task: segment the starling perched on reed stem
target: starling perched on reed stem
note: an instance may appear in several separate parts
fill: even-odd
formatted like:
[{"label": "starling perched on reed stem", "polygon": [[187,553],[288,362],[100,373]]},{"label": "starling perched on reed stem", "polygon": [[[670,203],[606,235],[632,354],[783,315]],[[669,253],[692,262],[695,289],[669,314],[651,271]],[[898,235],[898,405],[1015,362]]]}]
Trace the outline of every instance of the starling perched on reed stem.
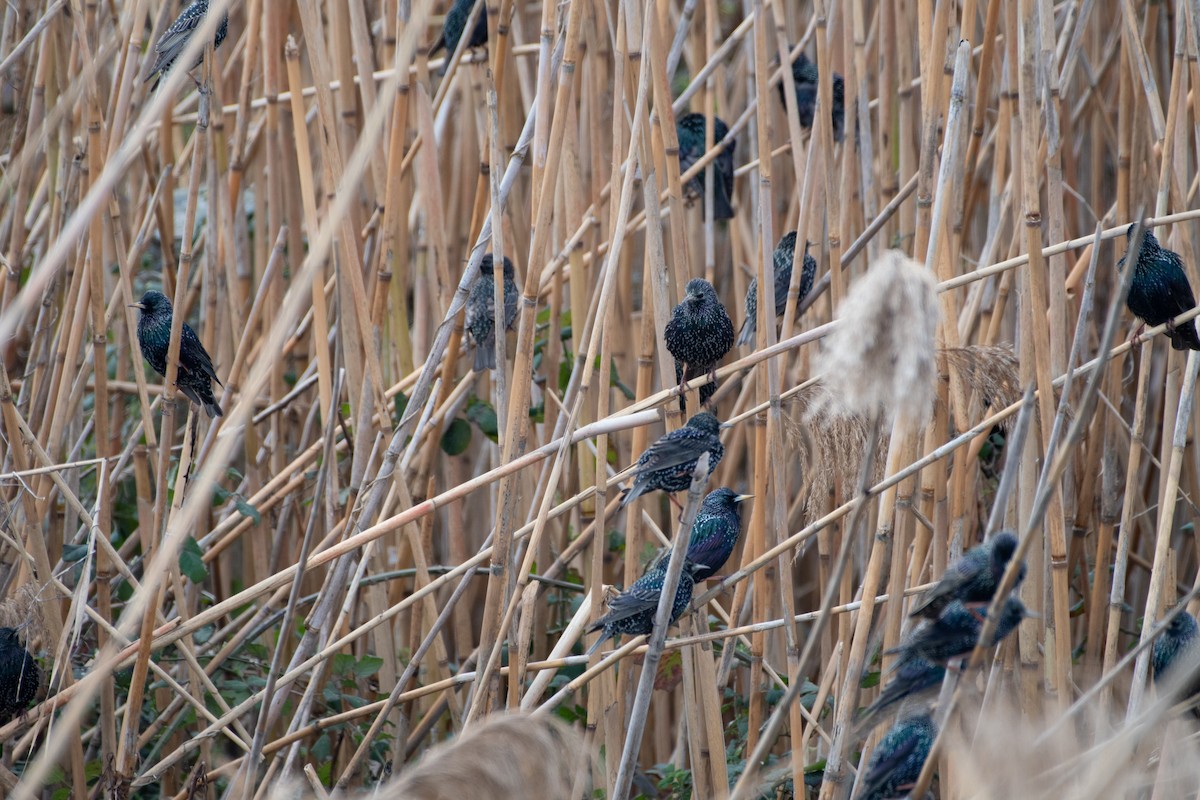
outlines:
[{"label": "starling perched on reed stem", "polygon": [[711,283],[701,278],[695,278],[686,283],[684,300],[675,307],[664,329],[665,342],[668,350],[682,368],[677,370],[677,377],[681,378],[680,393],[685,393],[688,379],[710,373],[715,388],[715,367],[731,348],[734,342],[733,324]]},{"label": "starling perched on reed stem", "polygon": [[[712,164],[715,181],[713,196],[713,220],[731,219],[735,214],[731,204],[734,181],[734,156],[736,145],[736,139],[728,139],[722,151],[717,155]],[[680,172],[684,173],[706,153],[706,134],[705,115],[697,113],[690,113],[679,118],[677,122],[677,133],[679,148]],[[686,195],[704,197],[706,170],[702,170],[684,187]],[[727,138],[729,127],[720,119],[714,116],[714,147]]]},{"label": "starling perched on reed stem", "polygon": [[[603,629],[603,635],[586,651],[589,656],[598,650],[607,639],[620,635],[649,635],[653,628],[658,605],[664,585],[669,559],[664,559],[649,569],[627,590],[608,602],[608,612],[586,629],[588,633]],[[694,575],[699,566],[690,562],[685,562],[673,602],[669,624],[674,624],[686,609],[691,601],[694,587]]]},{"label": "starling perched on reed stem", "polygon": [[942,684],[946,671],[944,666],[931,662],[917,655],[908,655],[896,666],[892,678],[884,688],[874,703],[860,714],[856,724],[859,730],[864,729],[875,717],[897,703],[920,694]]},{"label": "starling perched on reed stem", "polygon": [[699,457],[706,451],[709,455],[708,475],[712,474],[724,455],[724,448],[719,439],[720,423],[711,413],[701,412],[692,417],[683,427],[662,436],[639,457],[631,486],[622,492],[622,507],[643,494],[656,490],[671,493],[688,490]]},{"label": "starling perched on reed stem", "polygon": [[739,495],[726,486],[712,491],[704,498],[691,529],[687,553],[688,560],[699,566],[694,577],[697,582],[707,580],[723,567],[733,552],[740,535],[741,503],[753,496],[745,494]]},{"label": "starling perched on reed stem", "polygon": [[[812,128],[818,95],[818,66],[802,52],[792,64],[792,72],[800,124],[806,130]],[[835,71],[831,81],[832,104],[832,128],[834,140],[840,142],[844,137],[844,77]],[[781,101],[786,106],[785,82],[781,81],[778,87]]]},{"label": "starling perched on reed stem", "polygon": [[[430,58],[444,48],[448,55],[452,54],[457,48],[476,0],[454,0],[444,19],[442,34],[430,49],[428,54]],[[479,0],[482,6],[475,26],[472,30],[467,48],[475,48],[485,45],[488,40],[488,27],[486,5],[486,0]]]},{"label": "starling perched on reed stem", "polygon": [[[1147,325],[1154,326],[1167,323],[1166,333],[1174,350],[1200,350],[1200,343],[1194,318],[1175,326],[1174,319],[1196,307],[1196,301],[1181,259],[1178,254],[1161,246],[1152,232],[1148,229],[1143,231],[1143,238],[1126,301],[1128,309],[1146,323],[1139,327],[1135,336]],[[1118,269],[1123,268],[1128,258],[1128,252],[1118,261]],[[1130,225],[1127,231],[1127,241],[1132,238],[1135,225]]]},{"label": "starling perched on reed stem", "polygon": [[[157,78],[150,91],[155,91],[161,81],[172,68],[176,60],[186,47],[193,33],[202,23],[207,13],[209,5],[208,0],[193,0],[163,33],[154,46],[156,57],[145,78],[145,82]],[[222,17],[215,34],[213,44],[214,50],[220,47],[227,35],[228,21],[227,11]],[[195,69],[203,62],[203,50],[200,55],[190,69]]]},{"label": "starling perched on reed stem", "polygon": [[918,779],[935,741],[937,736],[937,728],[929,714],[920,714],[900,720],[886,733],[872,754],[870,761],[862,778],[857,800],[887,800],[894,798],[906,797]]},{"label": "starling perched on reed stem", "polygon": [[1181,699],[1186,699],[1200,692],[1200,671],[1196,670],[1200,659],[1200,629],[1195,618],[1185,609],[1174,617],[1164,632],[1155,640],[1152,650],[1152,662],[1154,683],[1159,684],[1170,678],[1176,669],[1183,671],[1192,670],[1191,675],[1184,678],[1185,682],[1180,695]]},{"label": "starling perched on reed stem", "polygon": [[[940,581],[925,594],[912,608],[909,616],[923,616],[934,620],[951,601],[959,600],[968,605],[990,602],[1018,545],[1018,538],[1009,531],[1001,531],[990,540],[969,550],[949,566]],[[1021,563],[1014,588],[1020,584],[1026,574],[1026,565]]]},{"label": "starling perched on reed stem", "polygon": [[[886,652],[891,653],[903,652],[906,657],[917,656],[936,664],[945,664],[953,659],[969,655],[975,647],[983,627],[986,610],[978,611],[970,609],[960,600],[955,600],[947,606],[936,620],[928,621],[914,631],[905,644]],[[987,643],[988,647],[996,645],[1012,632],[1029,613],[1021,601],[1010,595],[1002,606],[991,641]]]},{"label": "starling perched on reed stem", "polygon": [[22,646],[16,628],[0,628],[0,724],[4,724],[26,711],[35,697],[40,685],[42,674],[34,659]]},{"label": "starling perched on reed stem", "polygon": [[[467,302],[465,326],[475,343],[474,370],[496,369],[494,329],[495,325],[494,298],[494,262],[492,254],[485,254],[480,265],[480,275],[472,288]],[[511,329],[517,316],[519,292],[514,280],[514,268],[512,262],[505,256],[503,264],[504,290],[504,316],[506,329]]]},{"label": "starling perched on reed stem", "polygon": [[[211,380],[221,386],[210,357],[191,327],[185,321],[182,326],[176,382],[178,389],[194,403],[202,406],[210,418],[222,416],[223,412],[213,395]],[[140,309],[138,336],[140,349],[144,357],[158,374],[165,377],[173,314],[171,301],[161,292],[151,290],[145,293],[139,302],[129,307]]]},{"label": "starling perched on reed stem", "polygon": [[[774,312],[776,318],[782,317],[785,311],[787,296],[791,281],[793,260],[797,237],[796,231],[790,231],[781,238],[773,252],[774,300]],[[757,274],[750,280],[745,301],[745,317],[736,343],[740,346],[754,346],[757,327],[757,307],[758,285]],[[797,308],[810,291],[814,281],[817,265],[815,258],[807,253],[807,247],[802,260],[802,269],[797,298]]]}]

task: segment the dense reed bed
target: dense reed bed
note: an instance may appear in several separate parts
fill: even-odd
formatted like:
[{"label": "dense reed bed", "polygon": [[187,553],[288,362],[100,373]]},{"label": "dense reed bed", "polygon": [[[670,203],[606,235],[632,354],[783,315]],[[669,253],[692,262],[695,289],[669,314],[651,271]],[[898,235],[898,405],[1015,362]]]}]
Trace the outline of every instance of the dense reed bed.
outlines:
[{"label": "dense reed bed", "polygon": [[[158,36],[182,9],[176,2],[11,0],[0,24],[0,622],[14,626],[46,676],[30,709],[0,726],[0,795],[13,798],[353,796],[395,779],[388,796],[428,796],[431,784],[486,796],[720,797],[850,797],[888,724],[866,731],[854,722],[889,679],[911,601],[987,531],[1015,530],[1029,574],[1017,591],[1035,617],[936,694],[940,740],[919,781],[940,797],[1184,797],[1200,790],[1195,732],[1147,670],[1157,623],[1182,598],[1198,609],[1196,353],[1171,350],[1158,325],[1135,337],[1118,262],[1129,224],[1142,218],[1197,282],[1200,2],[1134,0],[486,0],[489,46],[427,56],[450,4],[442,0],[214,0],[189,49],[153,94],[143,79]],[[720,465],[673,506],[658,492],[619,506],[631,465],[652,441],[685,423],[663,330],[690,277],[710,279],[737,327],[750,277],[769,298],[774,244],[792,229],[818,262],[814,289],[775,324],[761,301],[756,337],[724,358],[710,408],[724,424]],[[589,658],[584,630],[664,546],[679,545],[704,493],[721,485],[750,495],[733,559],[697,590],[678,627],[608,643]],[[213,356],[224,415],[210,420],[142,360],[132,304],[149,288],[164,291]],[[521,302],[495,372],[474,372],[463,311],[485,252],[512,259]],[[736,142],[732,220],[713,220],[713,197],[689,200],[686,182],[721,154],[708,125],[705,156],[681,174],[675,118],[690,111],[723,118]],[[801,128],[789,60],[802,50],[819,68],[813,128]],[[844,75],[845,137],[835,137],[833,72]],[[225,9],[230,33],[218,51],[208,44]],[[696,411],[707,373],[688,384],[688,410]]]}]

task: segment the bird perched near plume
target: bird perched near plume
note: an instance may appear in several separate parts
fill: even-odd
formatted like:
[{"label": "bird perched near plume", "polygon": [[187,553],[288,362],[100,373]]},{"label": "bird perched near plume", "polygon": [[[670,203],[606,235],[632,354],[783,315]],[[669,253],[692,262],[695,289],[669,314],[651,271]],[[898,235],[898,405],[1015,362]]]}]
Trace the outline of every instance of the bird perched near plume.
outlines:
[{"label": "bird perched near plume", "polygon": [[872,754],[870,761],[862,778],[857,800],[888,800],[892,798],[906,797],[918,779],[937,736],[937,728],[929,714],[919,714],[901,720],[886,733]]},{"label": "bird perched near plume", "polygon": [[[715,182],[713,194],[713,220],[731,219],[735,214],[731,204],[734,181],[734,159],[736,139],[727,139],[724,147],[711,164]],[[685,172],[707,152],[705,115],[697,113],[690,113],[679,118],[677,122],[677,133],[681,174]],[[687,196],[704,198],[706,170],[702,170],[684,188]],[[726,139],[729,131],[728,126],[720,119],[714,116],[714,146]]]},{"label": "bird perched near plume", "polygon": [[724,448],[719,439],[720,422],[711,413],[701,412],[689,419],[685,426],[665,434],[650,446],[638,459],[631,486],[622,492],[622,507],[643,494],[658,490],[670,493],[688,490],[699,458],[706,451],[709,455],[708,474],[711,475],[724,455]]},{"label": "bird perched near plume", "polygon": [[[953,659],[969,655],[974,649],[982,631],[986,612],[969,609],[959,600],[955,600],[947,606],[936,620],[928,621],[914,631],[905,644],[886,652],[891,653],[903,652],[907,657],[917,656],[936,664],[945,664]],[[988,647],[996,645],[1012,632],[1029,613],[1021,601],[1011,595],[1002,606],[991,641],[987,643]]]},{"label": "bird perched near plume", "polygon": [[664,337],[667,348],[677,363],[677,376],[680,380],[680,394],[685,393],[688,379],[710,373],[712,386],[716,385],[715,367],[731,348],[734,342],[733,324],[711,283],[701,278],[694,278],[686,283],[684,300],[673,309],[672,317],[665,326]]},{"label": "bird perched near plume", "polygon": [[[797,238],[797,231],[790,231],[781,238],[773,252],[774,313],[776,318],[781,317],[785,311],[787,297],[792,275],[792,267]],[[740,346],[754,346],[757,327],[757,311],[758,281],[756,273],[749,284],[745,301],[745,317],[736,343]],[[814,281],[817,265],[815,258],[807,253],[807,246],[802,261],[802,268],[797,297],[797,307],[801,303],[811,290]]]},{"label": "bird perched near plume", "polygon": [[1200,665],[1200,629],[1195,618],[1184,609],[1173,618],[1164,632],[1155,640],[1152,650],[1152,662],[1154,683],[1159,684],[1168,679],[1175,670],[1193,670],[1192,674],[1184,679],[1185,683],[1181,690],[1181,699],[1186,699],[1200,692],[1200,673],[1197,669]]},{"label": "bird perched near plume", "polygon": [[[184,321],[181,331],[176,385],[192,402],[203,407],[210,418],[222,416],[223,412],[213,395],[211,382],[216,380],[218,387],[222,385],[216,374],[211,358],[190,326]],[[165,377],[173,314],[171,301],[160,291],[146,291],[139,303],[129,306],[140,310],[137,330],[140,349],[144,357],[158,374]]]},{"label": "bird perched near plume", "polygon": [[[984,604],[990,602],[1018,545],[1018,538],[1009,531],[1001,531],[986,542],[969,550],[949,566],[940,581],[925,594],[914,606],[910,612],[910,616],[920,616],[935,619],[951,601],[960,600],[967,605]],[[1021,562],[1014,587],[1020,584],[1026,573],[1026,564]]]},{"label": "bird perched near plume", "polygon": [[[1141,247],[1135,262],[1134,272],[1126,300],[1127,309],[1145,322],[1136,332],[1135,337],[1147,325],[1154,326],[1167,323],[1166,333],[1174,350],[1200,350],[1200,343],[1194,318],[1175,326],[1174,318],[1196,307],[1196,301],[1181,258],[1174,252],[1161,246],[1152,232],[1148,229],[1143,231]],[[1122,270],[1128,259],[1128,252],[1118,261],[1118,268]],[[1128,242],[1132,238],[1135,225],[1130,225],[1126,234]]]},{"label": "bird perched near plume", "polygon": [[874,703],[860,714],[856,723],[859,730],[863,729],[877,716],[895,704],[939,686],[943,681],[945,674],[945,667],[927,660],[919,655],[910,655],[902,660],[896,667],[892,678],[884,688]]},{"label": "bird perched near plume", "polygon": [[[442,34],[430,49],[427,56],[431,57],[443,49],[447,49],[447,56],[451,55],[457,48],[476,0],[454,0],[444,19]],[[483,46],[488,42],[488,27],[486,5],[486,0],[479,0],[481,6],[476,24],[472,30],[467,45],[468,49]]]},{"label": "bird perched near plume", "polygon": [[[157,78],[150,91],[155,91],[161,81],[168,73],[189,42],[193,34],[200,26],[208,12],[209,4],[208,0],[192,0],[169,27],[164,32],[154,45],[155,60],[146,75],[145,82]],[[227,35],[228,23],[228,13],[226,12],[219,23],[213,41],[214,50],[220,47]],[[203,62],[203,51],[190,68],[195,69]]]},{"label": "bird perched near plume", "polygon": [[[607,639],[620,635],[648,635],[652,631],[659,601],[663,590],[669,559],[663,559],[660,563],[651,567],[628,589],[609,601],[607,613],[588,628],[588,633],[603,629],[603,635],[586,651],[589,656],[598,650]],[[689,561],[685,562],[673,602],[669,624],[674,624],[686,609],[691,601],[694,587],[694,574],[701,567]]]},{"label": "bird perched near plume", "polygon": [[[792,64],[792,72],[800,124],[805,129],[812,129],[818,95],[818,66],[802,52]],[[832,110],[831,117],[834,140],[840,142],[844,137],[844,77],[835,71],[831,82]],[[781,102],[786,106],[785,82],[781,81],[778,87]]]},{"label": "bird perched near plume", "polygon": [[[474,371],[496,368],[494,331],[495,325],[494,298],[494,260],[492,254],[485,254],[480,265],[480,275],[472,287],[466,306],[465,326],[475,343]],[[503,265],[504,295],[504,316],[506,330],[511,328],[517,316],[519,292],[514,280],[514,266],[508,258],[504,256]]]},{"label": "bird perched near plume", "polygon": [[0,628],[0,724],[4,724],[26,711],[33,700],[40,686],[42,674],[34,659],[22,646],[16,629],[9,627]]}]

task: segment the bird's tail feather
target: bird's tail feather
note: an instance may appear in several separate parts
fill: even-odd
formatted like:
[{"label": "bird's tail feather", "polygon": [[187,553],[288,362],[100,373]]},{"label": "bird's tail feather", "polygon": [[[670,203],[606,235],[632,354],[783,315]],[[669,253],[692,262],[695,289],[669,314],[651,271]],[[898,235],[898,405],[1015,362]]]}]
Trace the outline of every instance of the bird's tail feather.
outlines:
[{"label": "bird's tail feather", "polygon": [[599,650],[601,647],[611,636],[606,630],[588,649],[585,654],[588,658],[589,657]]},{"label": "bird's tail feather", "polygon": [[1200,336],[1198,336],[1196,327],[1195,320],[1190,320],[1169,332],[1173,349],[1178,350],[1200,350]]},{"label": "bird's tail feather", "polygon": [[713,216],[714,220],[724,220],[734,218],[734,213],[730,199],[724,188],[718,179],[717,185],[714,189],[714,205]]},{"label": "bird's tail feather", "polygon": [[474,357],[474,371],[479,372],[486,370],[492,370],[496,369],[494,342],[489,340],[476,345]]},{"label": "bird's tail feather", "polygon": [[204,407],[206,412],[210,419],[223,416],[223,411],[219,404],[214,400],[205,401]]},{"label": "bird's tail feather", "polygon": [[742,325],[736,344],[739,346],[753,346],[756,334],[756,321],[752,316],[747,316]]}]

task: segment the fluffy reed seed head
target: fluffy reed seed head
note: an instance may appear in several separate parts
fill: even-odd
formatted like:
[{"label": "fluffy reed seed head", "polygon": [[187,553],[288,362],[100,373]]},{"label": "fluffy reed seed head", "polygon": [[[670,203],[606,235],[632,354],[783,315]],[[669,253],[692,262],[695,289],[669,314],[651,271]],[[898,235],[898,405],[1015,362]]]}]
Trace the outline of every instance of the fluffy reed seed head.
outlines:
[{"label": "fluffy reed seed head", "polygon": [[[1019,377],[1019,364],[1011,344],[994,345],[973,345],[957,348],[945,348],[943,352],[949,365],[958,370],[983,407],[994,413],[1021,400],[1022,392]],[[1010,417],[1005,423],[1012,421],[1016,417]]]},{"label": "fluffy reed seed head", "polygon": [[828,389],[830,402],[844,414],[871,417],[879,413],[886,419],[902,419],[919,428],[929,419],[935,394],[935,333],[939,314],[933,277],[923,266],[896,250],[886,251],[863,276],[853,283],[837,308],[838,324],[818,357],[817,367]]}]

